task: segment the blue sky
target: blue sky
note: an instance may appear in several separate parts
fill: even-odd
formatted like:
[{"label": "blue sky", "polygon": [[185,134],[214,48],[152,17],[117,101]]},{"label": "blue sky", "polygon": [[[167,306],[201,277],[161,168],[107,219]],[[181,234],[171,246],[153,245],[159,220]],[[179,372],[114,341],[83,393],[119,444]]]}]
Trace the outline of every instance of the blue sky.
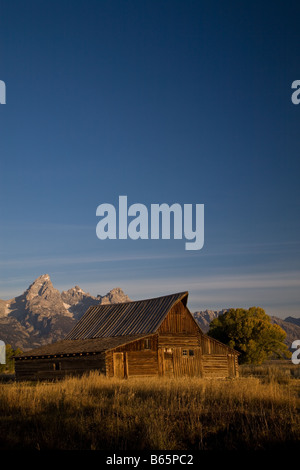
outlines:
[{"label": "blue sky", "polygon": [[[299,1],[262,2],[228,1],[84,1],[0,1],[0,79],[6,82],[8,104],[0,106],[0,298],[10,298],[21,293],[39,275],[49,273],[55,287],[61,290],[77,284],[93,294],[103,294],[119,285],[133,300],[187,290],[191,310],[260,306],[270,314],[300,316],[300,190],[299,185],[300,107],[291,103],[291,83],[299,78]],[[205,244],[201,251],[184,251],[184,240],[99,240],[96,236],[96,207],[103,202],[117,204],[119,195],[127,195],[129,203],[205,204]]]}]

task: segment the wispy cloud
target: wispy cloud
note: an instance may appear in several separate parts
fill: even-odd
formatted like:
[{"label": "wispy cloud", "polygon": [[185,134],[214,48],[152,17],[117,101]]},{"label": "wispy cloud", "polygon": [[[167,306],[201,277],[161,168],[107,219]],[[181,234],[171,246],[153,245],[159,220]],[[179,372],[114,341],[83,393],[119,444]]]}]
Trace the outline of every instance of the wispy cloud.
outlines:
[{"label": "wispy cloud", "polygon": [[87,255],[79,256],[73,255],[69,257],[63,257],[59,256],[51,257],[40,257],[36,258],[32,257],[23,259],[16,259],[0,260],[0,267],[28,267],[51,266],[65,266],[85,264],[105,263],[112,262],[122,262],[139,261],[157,259],[155,260],[166,259],[172,259],[181,258],[185,255],[181,254],[153,253],[154,254],[141,253],[139,254],[114,255],[114,254],[102,256],[85,256]]},{"label": "wispy cloud", "polygon": [[[106,255],[82,255],[75,253],[69,256],[61,256],[57,255],[51,256],[29,256],[25,258],[20,257],[0,260],[0,268],[18,267],[61,266],[65,266],[89,264],[115,262],[125,262],[151,260],[160,260],[167,259],[171,260],[182,259],[189,255],[184,251],[161,251],[157,250],[138,252],[128,252],[125,254],[116,254],[110,245],[110,249]],[[207,250],[205,249],[198,253],[192,253],[196,256],[201,256],[202,258],[213,257],[234,256],[248,255],[251,256],[261,254],[272,254],[282,252],[289,248],[293,248],[293,253],[300,251],[300,242],[291,242],[286,243],[254,244],[227,244],[220,246],[213,246]],[[66,226],[69,228],[72,226]]]}]

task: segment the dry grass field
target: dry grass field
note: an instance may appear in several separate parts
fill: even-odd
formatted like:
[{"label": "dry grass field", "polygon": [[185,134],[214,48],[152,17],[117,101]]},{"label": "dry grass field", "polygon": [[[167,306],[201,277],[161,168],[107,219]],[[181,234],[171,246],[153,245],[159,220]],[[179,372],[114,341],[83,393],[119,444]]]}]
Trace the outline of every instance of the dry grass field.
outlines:
[{"label": "dry grass field", "polygon": [[178,379],[146,378],[123,380],[109,379],[96,373],[80,378],[70,378],[54,383],[18,383],[14,382],[0,383],[0,449],[79,450],[119,450],[251,450],[294,449],[300,445],[300,380],[290,376],[289,367],[267,365],[258,367],[242,367],[240,379],[209,379],[187,378]]}]

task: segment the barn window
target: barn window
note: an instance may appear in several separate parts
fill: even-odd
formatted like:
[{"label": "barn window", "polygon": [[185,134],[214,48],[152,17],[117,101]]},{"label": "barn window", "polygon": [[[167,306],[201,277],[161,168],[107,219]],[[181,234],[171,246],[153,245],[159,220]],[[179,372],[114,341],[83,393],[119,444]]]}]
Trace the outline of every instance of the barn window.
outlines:
[{"label": "barn window", "polygon": [[194,351],[195,350],[191,349],[189,351],[189,356],[194,356]]},{"label": "barn window", "polygon": [[56,371],[61,370],[61,362],[57,362],[53,363],[53,369]]},{"label": "barn window", "polygon": [[148,338],[144,340],[144,349],[151,349],[151,346],[150,339]]},{"label": "barn window", "polygon": [[182,350],[182,355],[185,356],[187,356],[188,355],[188,351],[185,349]]}]

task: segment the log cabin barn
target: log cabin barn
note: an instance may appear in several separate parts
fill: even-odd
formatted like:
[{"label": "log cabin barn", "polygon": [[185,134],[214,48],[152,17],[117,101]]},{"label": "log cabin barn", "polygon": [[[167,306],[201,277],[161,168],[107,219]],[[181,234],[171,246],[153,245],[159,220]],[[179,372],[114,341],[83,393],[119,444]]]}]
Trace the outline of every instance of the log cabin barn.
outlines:
[{"label": "log cabin barn", "polygon": [[114,304],[91,306],[77,323],[64,340],[26,352],[15,357],[16,380],[51,380],[72,375],[81,375],[92,370],[97,370],[109,377],[127,378],[139,376],[165,376],[169,377],[188,376],[211,377],[238,377],[238,352],[203,333],[187,307],[188,291],[151,299]]}]

